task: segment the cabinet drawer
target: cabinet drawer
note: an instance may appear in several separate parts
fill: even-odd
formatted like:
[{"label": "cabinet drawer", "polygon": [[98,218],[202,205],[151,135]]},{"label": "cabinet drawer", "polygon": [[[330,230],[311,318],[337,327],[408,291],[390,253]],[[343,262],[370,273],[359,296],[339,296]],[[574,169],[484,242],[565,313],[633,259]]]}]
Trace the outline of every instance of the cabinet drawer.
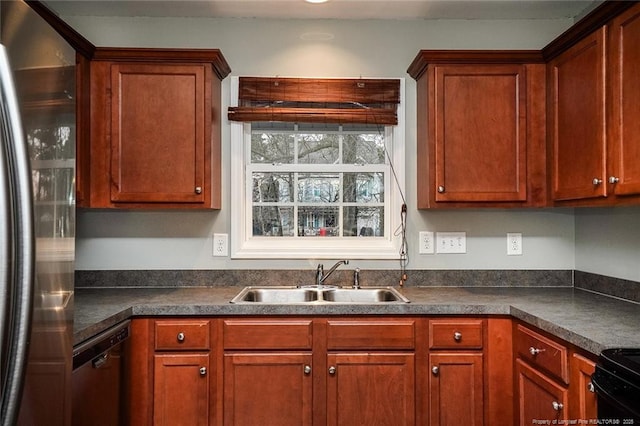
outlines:
[{"label": "cabinet drawer", "polygon": [[166,350],[210,350],[210,322],[207,320],[187,320],[183,321],[177,320],[159,320],[155,322],[155,350],[159,351]]},{"label": "cabinet drawer", "polygon": [[364,319],[362,320],[329,320],[327,323],[327,347],[330,350],[343,349],[415,349],[415,321],[411,320],[372,320]]},{"label": "cabinet drawer", "polygon": [[568,363],[568,349],[562,344],[546,337],[528,328],[518,324],[516,328],[515,345],[515,349],[518,357],[534,366],[542,369],[561,380],[565,383],[569,384]]},{"label": "cabinet drawer", "polygon": [[429,320],[429,345],[430,349],[483,349],[483,336],[484,320],[480,319],[445,319],[441,320]]},{"label": "cabinet drawer", "polygon": [[223,341],[224,349],[244,349],[249,350],[260,349],[283,349],[287,350],[292,349],[312,349],[312,320],[225,320],[223,323]]}]

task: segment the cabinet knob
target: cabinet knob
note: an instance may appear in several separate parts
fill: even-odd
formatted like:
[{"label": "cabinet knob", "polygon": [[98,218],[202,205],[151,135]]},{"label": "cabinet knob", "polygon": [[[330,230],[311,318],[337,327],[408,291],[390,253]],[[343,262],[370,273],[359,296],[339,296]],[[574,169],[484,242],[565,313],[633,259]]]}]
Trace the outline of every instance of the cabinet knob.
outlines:
[{"label": "cabinet knob", "polygon": [[461,333],[456,331],[453,335],[453,339],[458,342],[461,341],[462,337],[462,335]]},{"label": "cabinet knob", "polygon": [[592,181],[592,182],[594,186],[598,186],[598,185],[602,184],[603,180],[602,179],[594,178]]},{"label": "cabinet knob", "polygon": [[196,187],[195,188],[195,193],[197,194],[201,194],[202,192],[202,187],[198,186]]},{"label": "cabinet knob", "polygon": [[200,367],[199,372],[200,376],[206,376],[207,372],[207,368],[205,367]]},{"label": "cabinet knob", "polygon": [[179,332],[176,337],[178,342],[182,342],[184,341],[186,337],[184,333],[183,332]]},{"label": "cabinet knob", "polygon": [[330,366],[332,367],[329,367],[328,371],[330,375],[335,375],[336,373],[336,367],[334,366]]},{"label": "cabinet knob", "polygon": [[590,380],[587,384],[587,388],[588,392],[593,393],[595,392],[595,388],[592,382]]},{"label": "cabinet knob", "polygon": [[303,370],[305,375],[309,375],[311,372],[311,366],[309,365],[305,365]]},{"label": "cabinet knob", "polygon": [[608,180],[609,183],[611,184],[615,184],[619,182],[619,178],[614,176],[610,176]]},{"label": "cabinet knob", "polygon": [[559,411],[563,409],[564,408],[563,404],[556,401],[553,401],[552,404],[552,406],[555,411]]},{"label": "cabinet knob", "polygon": [[437,366],[433,366],[431,370],[433,375],[438,375],[439,373],[439,367]]},{"label": "cabinet knob", "polygon": [[545,350],[546,349],[542,349],[531,347],[529,349],[529,353],[533,356],[535,356],[539,354],[540,352],[544,352]]},{"label": "cabinet knob", "polygon": [[445,187],[443,186],[438,186],[437,191],[440,193],[444,193],[445,191]]}]

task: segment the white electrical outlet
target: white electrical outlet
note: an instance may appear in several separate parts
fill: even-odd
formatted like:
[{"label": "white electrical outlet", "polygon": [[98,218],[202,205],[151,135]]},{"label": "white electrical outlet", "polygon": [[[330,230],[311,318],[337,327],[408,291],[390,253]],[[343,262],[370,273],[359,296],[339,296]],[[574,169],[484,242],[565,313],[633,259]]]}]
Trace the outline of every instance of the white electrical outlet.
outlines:
[{"label": "white electrical outlet", "polygon": [[220,256],[221,257],[226,257],[228,254],[228,234],[221,234],[215,233],[213,236],[213,256],[216,257]]},{"label": "white electrical outlet", "polygon": [[466,232],[436,232],[436,245],[437,253],[466,253]]},{"label": "white electrical outlet", "polygon": [[420,231],[419,234],[419,254],[434,254],[434,236],[433,232],[429,231]]},{"label": "white electrical outlet", "polygon": [[514,255],[522,255],[522,233],[507,233],[507,255],[513,256]]}]

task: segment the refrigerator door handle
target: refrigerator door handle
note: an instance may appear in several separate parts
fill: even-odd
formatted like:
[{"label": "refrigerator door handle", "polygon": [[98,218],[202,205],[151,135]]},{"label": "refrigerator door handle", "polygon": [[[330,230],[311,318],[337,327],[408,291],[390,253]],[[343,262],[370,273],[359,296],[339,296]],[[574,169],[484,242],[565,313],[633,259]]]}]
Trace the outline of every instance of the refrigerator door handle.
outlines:
[{"label": "refrigerator door handle", "polygon": [[0,380],[1,412],[2,426],[15,424],[19,413],[27,362],[28,348],[32,317],[35,270],[35,244],[31,174],[27,145],[23,134],[18,105],[11,71],[4,46],[0,45],[0,127],[3,146],[7,158],[6,175],[9,182],[7,197],[11,211],[9,215],[9,225],[1,225],[9,228],[8,243],[2,242],[8,250],[10,266],[2,275],[7,277],[7,287],[1,290],[6,293],[8,301],[4,307],[8,326],[3,335],[7,340],[2,342],[2,355],[7,359],[0,359],[2,376]]}]

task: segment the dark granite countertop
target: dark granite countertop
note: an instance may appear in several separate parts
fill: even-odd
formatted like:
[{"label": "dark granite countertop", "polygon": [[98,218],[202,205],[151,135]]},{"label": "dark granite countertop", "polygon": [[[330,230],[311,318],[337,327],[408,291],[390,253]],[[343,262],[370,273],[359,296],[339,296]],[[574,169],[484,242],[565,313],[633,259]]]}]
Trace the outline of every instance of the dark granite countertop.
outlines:
[{"label": "dark granite countertop", "polygon": [[406,287],[400,291],[412,302],[406,304],[372,305],[319,304],[299,305],[260,305],[232,304],[228,302],[243,288],[235,286],[218,286],[214,287],[150,288],[78,288],[75,293],[74,330],[74,344],[78,344],[124,319],[139,316],[227,316],[250,315],[486,315],[510,315],[551,333],[595,355],[607,347],[640,347],[640,304],[569,287]]}]

